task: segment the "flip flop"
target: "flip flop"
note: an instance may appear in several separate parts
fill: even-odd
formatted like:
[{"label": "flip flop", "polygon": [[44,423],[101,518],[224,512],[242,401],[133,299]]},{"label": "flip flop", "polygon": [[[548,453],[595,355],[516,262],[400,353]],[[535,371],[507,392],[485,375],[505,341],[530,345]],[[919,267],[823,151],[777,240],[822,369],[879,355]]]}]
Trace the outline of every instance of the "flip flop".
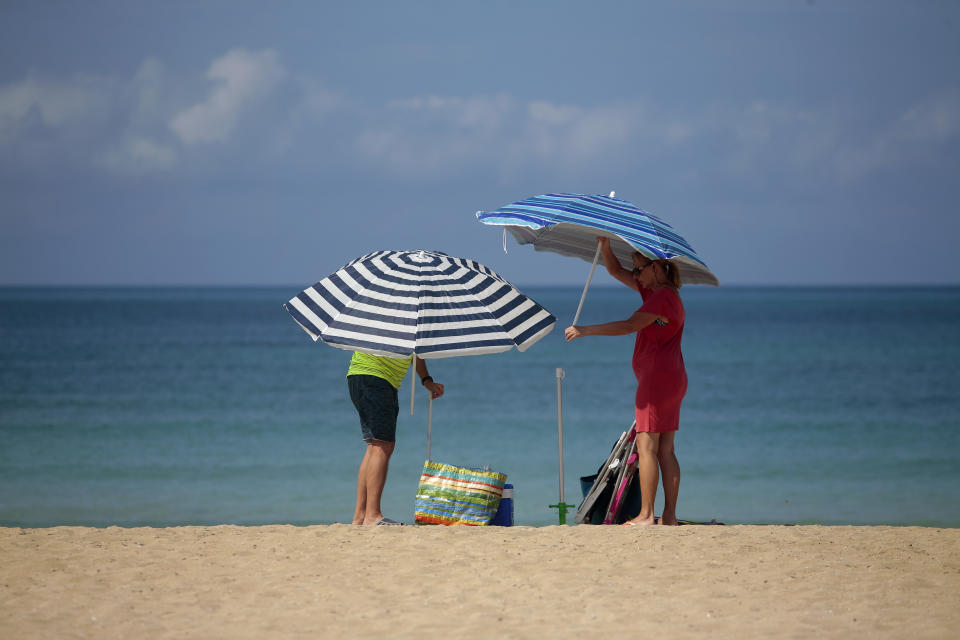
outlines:
[{"label": "flip flop", "polygon": [[403,523],[387,518],[383,518],[377,522],[375,526],[403,526]]}]

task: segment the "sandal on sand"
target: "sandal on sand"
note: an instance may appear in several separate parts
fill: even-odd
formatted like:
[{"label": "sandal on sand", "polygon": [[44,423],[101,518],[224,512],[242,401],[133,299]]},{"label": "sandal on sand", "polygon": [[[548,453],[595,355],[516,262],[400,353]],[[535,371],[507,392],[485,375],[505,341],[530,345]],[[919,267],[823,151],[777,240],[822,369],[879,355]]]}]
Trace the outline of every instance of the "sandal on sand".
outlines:
[{"label": "sandal on sand", "polygon": [[[648,525],[640,525],[631,520],[629,520],[622,523],[621,522],[621,526],[650,526]],[[655,518],[654,520],[654,524],[659,524],[659,518]]]},{"label": "sandal on sand", "polygon": [[403,526],[403,523],[387,518],[383,518],[377,522],[375,526]]}]

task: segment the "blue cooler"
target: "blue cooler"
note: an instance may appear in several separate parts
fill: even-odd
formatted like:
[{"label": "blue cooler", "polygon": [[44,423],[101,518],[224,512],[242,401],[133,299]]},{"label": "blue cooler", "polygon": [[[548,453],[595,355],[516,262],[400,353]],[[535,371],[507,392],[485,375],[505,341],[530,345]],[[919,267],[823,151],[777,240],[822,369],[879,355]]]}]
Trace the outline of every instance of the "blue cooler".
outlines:
[{"label": "blue cooler", "polygon": [[513,526],[514,520],[513,495],[513,484],[505,484],[503,489],[501,498],[498,509],[490,523],[491,526]]}]

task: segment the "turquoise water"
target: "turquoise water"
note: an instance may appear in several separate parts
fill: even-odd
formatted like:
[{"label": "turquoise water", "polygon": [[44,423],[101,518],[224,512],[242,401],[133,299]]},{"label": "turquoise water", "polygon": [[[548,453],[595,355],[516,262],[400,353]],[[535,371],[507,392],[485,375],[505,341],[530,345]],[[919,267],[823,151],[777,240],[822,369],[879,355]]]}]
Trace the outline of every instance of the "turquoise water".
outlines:
[{"label": "turquoise water", "polygon": [[[300,288],[0,288],[0,526],[241,524],[349,522],[353,510],[356,468],[364,448],[344,377],[350,353],[312,342],[280,307]],[[683,472],[679,517],[737,523],[913,524],[960,527],[960,288],[686,288],[682,292],[687,311],[684,351],[690,382],[676,445]],[[580,502],[579,476],[594,473],[632,416],[631,337],[585,339],[567,345],[561,338],[579,299],[579,288],[530,288],[525,291],[559,317],[557,329],[527,352],[431,361],[431,372],[448,390],[434,406],[433,459],[468,466],[487,466],[506,473],[515,487],[516,524],[555,525],[558,488],[556,367],[564,368],[565,501]],[[401,391],[400,434],[383,503],[386,515],[411,522],[415,488],[425,454],[426,402],[422,392],[410,417],[408,381]],[[589,292],[582,323],[625,318],[638,306],[637,296],[622,288],[595,288]]]}]

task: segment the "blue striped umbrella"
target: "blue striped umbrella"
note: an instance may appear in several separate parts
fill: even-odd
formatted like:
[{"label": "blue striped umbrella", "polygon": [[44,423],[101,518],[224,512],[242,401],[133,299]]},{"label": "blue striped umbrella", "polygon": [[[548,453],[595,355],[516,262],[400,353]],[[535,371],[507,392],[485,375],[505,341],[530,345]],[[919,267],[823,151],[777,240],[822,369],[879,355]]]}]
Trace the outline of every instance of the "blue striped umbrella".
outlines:
[{"label": "blue striped umbrella", "polygon": [[485,224],[502,226],[521,244],[533,244],[536,250],[548,251],[595,262],[598,255],[597,235],[609,237],[614,254],[625,268],[633,269],[631,254],[635,250],[652,259],[666,259],[677,265],[683,284],[704,284],[719,286],[719,281],[685,239],[678,234],[668,223],[627,201],[618,199],[611,196],[578,194],[549,194],[532,197],[489,212],[477,212],[477,218]]},{"label": "blue striped umbrella", "polygon": [[478,262],[449,256],[439,252],[421,251],[376,251],[356,259],[294,297],[284,306],[308,334],[334,347],[394,358],[416,355],[424,359],[502,352],[514,348],[524,351],[553,329],[556,318],[493,271]]}]

